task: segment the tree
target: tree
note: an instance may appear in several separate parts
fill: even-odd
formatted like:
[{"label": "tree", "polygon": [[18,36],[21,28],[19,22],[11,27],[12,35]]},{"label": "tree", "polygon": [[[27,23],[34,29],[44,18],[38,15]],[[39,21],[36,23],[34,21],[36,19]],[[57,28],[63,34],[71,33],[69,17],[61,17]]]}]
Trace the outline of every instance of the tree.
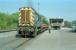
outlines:
[{"label": "tree", "polygon": [[76,24],[76,20],[75,20],[71,22],[73,23],[71,24]]},{"label": "tree", "polygon": [[67,21],[64,21],[64,27],[71,27],[71,22]]},{"label": "tree", "polygon": [[16,26],[18,22],[18,19],[17,21],[18,17],[18,13],[14,13],[10,15],[5,13],[0,12],[0,29],[7,29],[12,28],[16,28]]}]

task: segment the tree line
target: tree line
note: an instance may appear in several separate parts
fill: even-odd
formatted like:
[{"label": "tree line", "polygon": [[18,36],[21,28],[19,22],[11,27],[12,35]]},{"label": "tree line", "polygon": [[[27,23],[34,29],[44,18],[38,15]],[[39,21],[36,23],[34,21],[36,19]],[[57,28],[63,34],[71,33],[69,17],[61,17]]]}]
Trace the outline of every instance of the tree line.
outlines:
[{"label": "tree line", "polygon": [[74,21],[69,22],[71,21],[64,21],[64,27],[68,27],[71,28],[73,26],[71,25],[76,25],[76,20],[72,20]]},{"label": "tree line", "polygon": [[[18,12],[10,14],[8,14],[0,12],[0,30],[13,29],[17,28],[18,22],[19,13]],[[45,17],[43,17],[43,23],[49,24],[48,23]]]},{"label": "tree line", "polygon": [[[7,29],[13,29],[17,28],[18,21],[19,13],[18,12],[10,14],[8,14],[0,12],[0,30],[4,29],[2,30]],[[72,27],[72,24],[76,24],[76,20],[75,20],[71,22],[67,21],[64,21],[64,27]],[[47,22],[46,17],[43,16],[43,23],[44,23],[48,24],[48,20]]]},{"label": "tree line", "polygon": [[3,29],[9,29],[16,28],[16,26],[18,22],[17,18],[18,20],[18,13],[16,13],[8,14],[0,12],[0,30]]}]

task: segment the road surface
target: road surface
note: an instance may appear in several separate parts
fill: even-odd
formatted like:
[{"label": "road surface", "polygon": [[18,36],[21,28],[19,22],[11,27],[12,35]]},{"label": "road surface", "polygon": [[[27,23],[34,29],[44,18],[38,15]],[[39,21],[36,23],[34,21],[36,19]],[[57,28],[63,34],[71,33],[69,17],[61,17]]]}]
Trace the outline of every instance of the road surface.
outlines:
[{"label": "road surface", "polygon": [[65,29],[57,30],[52,30],[50,34],[48,31],[46,31],[43,33],[39,35],[35,38],[34,39],[22,38],[16,38],[15,36],[17,32],[16,31],[4,33],[0,33],[0,50],[76,50],[76,33],[70,32],[70,29],[68,28],[63,28]]}]

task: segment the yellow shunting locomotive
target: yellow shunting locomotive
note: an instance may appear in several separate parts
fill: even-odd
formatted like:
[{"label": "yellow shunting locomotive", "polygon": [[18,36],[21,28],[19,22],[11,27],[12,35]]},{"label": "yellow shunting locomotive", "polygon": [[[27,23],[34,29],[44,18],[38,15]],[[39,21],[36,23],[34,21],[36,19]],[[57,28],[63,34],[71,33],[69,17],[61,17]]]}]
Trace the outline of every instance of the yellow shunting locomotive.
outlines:
[{"label": "yellow shunting locomotive", "polygon": [[23,8],[19,8],[19,21],[18,19],[19,23],[18,21],[18,27],[17,32],[18,32],[16,36],[17,37],[24,37],[28,38],[29,37],[33,37],[37,36],[38,32],[39,32],[43,29],[41,29],[42,25],[41,27],[42,24],[41,19],[42,21],[41,17],[42,16],[38,14],[33,8],[29,7],[21,7]]}]

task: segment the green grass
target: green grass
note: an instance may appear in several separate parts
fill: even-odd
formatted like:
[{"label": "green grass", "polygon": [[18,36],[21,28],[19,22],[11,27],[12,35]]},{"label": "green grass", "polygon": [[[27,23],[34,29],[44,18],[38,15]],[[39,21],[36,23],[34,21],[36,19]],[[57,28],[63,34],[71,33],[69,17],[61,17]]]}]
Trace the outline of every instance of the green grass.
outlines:
[{"label": "green grass", "polygon": [[16,26],[18,22],[17,18],[18,20],[18,13],[8,14],[7,14],[0,12],[0,30],[13,29],[17,27],[18,26]]}]

